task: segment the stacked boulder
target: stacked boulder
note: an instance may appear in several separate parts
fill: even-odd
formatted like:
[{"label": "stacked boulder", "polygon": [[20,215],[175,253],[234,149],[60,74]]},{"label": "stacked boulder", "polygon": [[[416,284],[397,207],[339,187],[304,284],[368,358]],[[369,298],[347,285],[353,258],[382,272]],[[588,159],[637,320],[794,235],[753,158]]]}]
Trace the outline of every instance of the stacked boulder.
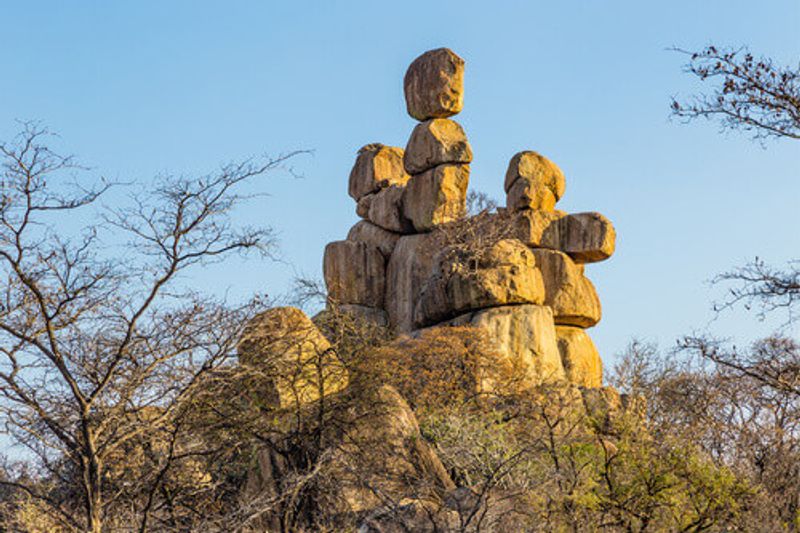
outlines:
[{"label": "stacked boulder", "polygon": [[487,239],[481,225],[466,217],[466,197],[472,151],[461,126],[449,118],[462,110],[464,61],[449,49],[443,48],[426,52],[411,63],[403,83],[408,114],[420,122],[414,129],[405,149],[372,143],[360,149],[348,183],[360,220],[349,232],[346,239],[326,246],[323,267],[330,305],[391,328],[399,334],[412,334],[425,328],[453,325],[471,325],[485,329],[496,345],[498,354],[514,362],[530,385],[566,380],[585,387],[600,387],[602,380],[602,361],[586,330],[599,322],[602,309],[593,284],[584,276],[584,265],[609,258],[615,247],[615,232],[609,220],[597,213],[567,214],[554,208],[565,191],[565,178],[558,166],[533,150],[520,152],[511,159],[505,178],[506,208],[493,215],[496,238]]}]

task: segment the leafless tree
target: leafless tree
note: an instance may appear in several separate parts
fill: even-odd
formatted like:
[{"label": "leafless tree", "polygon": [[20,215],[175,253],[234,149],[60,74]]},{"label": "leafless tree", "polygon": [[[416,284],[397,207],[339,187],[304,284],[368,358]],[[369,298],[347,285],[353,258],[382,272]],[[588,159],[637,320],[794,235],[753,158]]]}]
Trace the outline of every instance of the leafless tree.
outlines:
[{"label": "leafless tree", "polygon": [[[158,493],[161,481],[176,462],[195,456],[194,449],[175,449],[183,405],[206,375],[230,359],[243,324],[264,303],[258,298],[236,306],[193,289],[186,276],[191,268],[219,261],[235,253],[256,252],[268,257],[275,240],[268,229],[235,227],[229,214],[250,196],[244,185],[282,166],[293,154],[226,164],[216,172],[200,177],[160,177],[117,207],[101,209],[100,200],[109,196],[111,183],[85,184],[92,178],[69,157],[63,157],[48,147],[48,131],[28,123],[14,141],[0,145],[0,269],[4,284],[0,298],[0,413],[7,437],[28,450],[44,477],[75,489],[72,494],[54,494],[47,483],[36,483],[34,477],[3,478],[0,483],[37,502],[62,529],[100,532],[116,500],[129,490],[114,480],[119,454],[146,453],[146,442],[158,441],[160,474],[147,478],[151,498]],[[103,213],[100,223],[86,225],[72,237],[69,230],[90,213]]]},{"label": "leafless tree", "polygon": [[756,58],[745,48],[734,49],[709,46],[701,51],[691,52],[679,49],[675,50],[688,56],[689,60],[685,67],[685,71],[696,76],[703,82],[718,82],[711,93],[696,95],[682,102],[674,98],[671,105],[673,116],[688,120],[697,118],[718,119],[724,129],[751,131],[755,139],[776,138],[800,139],[800,63],[794,66],[780,66],[767,57]]}]

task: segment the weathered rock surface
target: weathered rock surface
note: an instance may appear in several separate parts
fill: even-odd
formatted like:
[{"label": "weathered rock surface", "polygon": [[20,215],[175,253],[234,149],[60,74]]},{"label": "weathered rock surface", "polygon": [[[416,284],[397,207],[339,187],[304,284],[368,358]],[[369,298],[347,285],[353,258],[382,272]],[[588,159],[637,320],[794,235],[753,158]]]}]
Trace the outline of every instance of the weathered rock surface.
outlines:
[{"label": "weathered rock surface", "polygon": [[506,199],[506,206],[510,211],[531,210],[540,210],[552,212],[555,208],[557,200],[550,189],[528,179],[520,179],[515,181],[508,193]]},{"label": "weathered rock surface", "polygon": [[409,178],[403,167],[403,149],[375,143],[364,146],[359,150],[357,158],[350,174],[348,191],[350,196],[357,201],[369,194],[377,192],[381,189],[390,185],[403,185]]},{"label": "weathered rock surface", "polygon": [[487,249],[473,249],[456,246],[447,247],[438,254],[430,276],[423,287],[415,307],[414,319],[416,327],[422,327],[442,321],[469,310],[475,310],[504,305],[527,303],[540,304],[544,302],[545,294],[541,273],[536,267],[535,258],[531,250],[515,238],[497,241]]},{"label": "weathered rock surface", "polygon": [[438,166],[421,174],[416,175],[408,182],[403,200],[403,212],[406,219],[410,220],[416,230],[422,232],[429,231],[439,225],[453,221],[463,217],[466,211],[466,196],[469,179],[469,166],[448,164]]},{"label": "weathered rock surface", "polygon": [[350,315],[357,320],[364,321],[380,327],[388,327],[388,314],[381,308],[376,308],[359,305],[350,304],[338,305],[339,311]]},{"label": "weathered rock surface", "polygon": [[460,112],[463,106],[463,88],[464,60],[447,48],[441,48],[426,52],[414,60],[409,67],[404,78],[404,90],[408,114],[416,119],[421,121],[433,118],[445,118]]},{"label": "weathered rock surface", "polygon": [[457,122],[447,119],[432,119],[421,123],[414,128],[407,145],[403,160],[405,171],[412,175],[418,174],[442,164],[451,163],[470,163],[472,159],[472,151],[463,129]]},{"label": "weathered rock surface", "polygon": [[[397,502],[412,497],[437,500],[456,487],[438,457],[421,435],[416,417],[407,403],[395,389],[389,386],[382,386],[374,391],[368,392],[358,401],[343,396],[343,404],[349,405],[349,409],[337,411],[337,420],[326,425],[327,430],[320,436],[308,435],[307,441],[316,443],[318,438],[325,449],[321,452],[328,457],[315,477],[322,486],[316,486],[315,506],[328,516],[334,516],[339,512],[346,511],[358,513],[377,508],[387,501]],[[256,467],[250,472],[244,493],[247,499],[262,498],[267,501],[272,497],[284,494],[284,485],[304,473],[305,464],[292,464],[293,455],[284,456],[275,451],[287,448],[278,438],[276,442],[258,452]],[[278,508],[266,512],[259,525],[270,531],[279,512]],[[332,399],[332,409],[336,409],[337,397]]]},{"label": "weathered rock surface", "polygon": [[[553,233],[549,228],[558,220],[567,215],[562,211],[555,211],[551,212],[547,211],[530,209],[525,209],[512,214],[510,221],[512,228],[512,234],[523,243],[533,248],[544,247],[559,249],[548,242],[544,242],[543,235]],[[551,237],[552,242],[558,240]]]},{"label": "weathered rock surface", "polygon": [[492,308],[462,315],[449,322],[450,325],[470,325],[484,329],[497,348],[498,353],[520,367],[520,380],[529,386],[563,380],[565,376],[557,344],[552,310],[548,306],[532,305],[515,305]]},{"label": "weathered rock surface", "polygon": [[403,236],[399,239],[387,266],[385,308],[388,314],[391,327],[402,333],[410,332],[413,328],[413,314],[415,305],[419,298],[422,287],[427,279],[431,274],[434,263],[434,258],[441,248],[440,235],[432,233]]},{"label": "weathered rock surface", "polygon": [[273,391],[264,391],[264,401],[273,402],[281,407],[306,404],[344,389],[348,383],[347,371],[331,348],[330,344],[308,317],[301,310],[291,307],[280,307],[270,309],[254,317],[247,325],[237,348],[241,364],[257,366],[265,371],[274,387]]},{"label": "weathered rock surface", "polygon": [[599,354],[591,338],[583,329],[569,326],[556,326],[555,331],[562,362],[568,381],[577,385],[585,387],[602,387],[602,362]]},{"label": "weathered rock surface", "polygon": [[371,206],[372,201],[376,194],[368,194],[360,199],[357,203],[356,208],[356,214],[363,219],[368,219],[369,215],[369,211]]},{"label": "weathered rock surface", "polygon": [[378,248],[385,258],[389,258],[397,242],[401,235],[384,229],[367,221],[363,220],[355,224],[349,231],[347,236],[347,240],[358,242],[363,242]]},{"label": "weathered rock surface", "polygon": [[335,478],[351,508],[356,512],[372,508],[381,503],[381,495],[390,497],[395,501],[415,494],[415,490],[420,491],[420,495],[429,495],[453,489],[455,486],[440,460],[421,435],[415,414],[402,396],[391,386],[385,385],[378,389],[371,403],[364,406],[360,419],[356,419],[339,448],[341,465],[337,469],[340,473]]},{"label": "weathered rock surface", "polygon": [[566,184],[564,176],[560,169],[550,160],[533,151],[524,151],[515,155],[511,160],[506,174],[504,186],[507,196],[507,207],[512,210],[533,209],[540,209],[546,211],[553,211],[556,203],[564,194]]},{"label": "weathered rock surface", "polygon": [[514,155],[509,163],[504,182],[504,189],[507,193],[515,181],[521,178],[537,182],[552,190],[553,194],[559,199],[564,195],[566,184],[566,180],[560,168],[547,158],[534,151],[523,151]]},{"label": "weathered rock surface", "polygon": [[599,298],[593,285],[583,274],[583,268],[575,263],[565,254],[558,251],[541,248],[533,250],[537,265],[542,272],[546,295],[545,304],[553,309],[556,325],[569,325],[587,328],[595,325],[601,319],[601,308]]},{"label": "weathered rock surface", "polygon": [[412,233],[414,228],[410,221],[405,217],[403,208],[405,192],[405,188],[397,185],[392,185],[374,194],[370,206],[368,217],[369,221],[378,226],[386,230],[403,234]]},{"label": "weathered rock surface", "polygon": [[346,240],[329,243],[325,249],[323,265],[323,271],[329,298],[336,304],[355,304],[378,308],[383,308],[385,284],[385,259],[377,247],[366,243]]},{"label": "weathered rock surface", "polygon": [[609,220],[601,214],[593,212],[566,215],[558,219],[555,223],[548,226],[542,236],[542,246],[561,250],[569,255],[577,263],[590,263],[604,260],[610,257],[615,250],[616,234],[613,226]]}]

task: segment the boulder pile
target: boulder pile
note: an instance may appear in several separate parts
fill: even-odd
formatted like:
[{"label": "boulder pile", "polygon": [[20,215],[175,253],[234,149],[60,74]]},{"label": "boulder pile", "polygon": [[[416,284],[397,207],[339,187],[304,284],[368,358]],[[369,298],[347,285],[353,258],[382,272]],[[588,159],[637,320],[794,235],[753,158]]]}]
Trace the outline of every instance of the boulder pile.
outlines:
[{"label": "boulder pile", "polygon": [[397,334],[414,334],[424,328],[468,324],[486,329],[500,352],[526,369],[532,385],[565,380],[584,387],[599,387],[602,383],[602,361],[586,329],[598,324],[602,309],[595,288],[584,272],[585,265],[610,258],[615,249],[615,230],[608,219],[596,212],[568,214],[555,208],[567,189],[565,176],[556,164],[534,150],[521,151],[511,158],[505,177],[506,207],[491,213],[468,218],[466,204],[472,150],[462,126],[450,118],[463,110],[464,60],[446,47],[426,52],[412,62],[403,80],[407,112],[420,123],[413,129],[405,149],[374,143],[360,149],[349,177],[349,194],[356,203],[356,212],[361,220],[350,229],[346,239],[326,245],[323,267],[330,305],[393,329]]}]

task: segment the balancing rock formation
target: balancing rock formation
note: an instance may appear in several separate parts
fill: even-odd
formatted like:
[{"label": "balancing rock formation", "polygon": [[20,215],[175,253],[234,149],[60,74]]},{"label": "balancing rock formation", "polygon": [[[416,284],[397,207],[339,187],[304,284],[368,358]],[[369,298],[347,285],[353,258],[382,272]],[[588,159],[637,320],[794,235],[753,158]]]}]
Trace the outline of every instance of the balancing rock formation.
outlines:
[{"label": "balancing rock formation", "polygon": [[[586,329],[596,325],[602,316],[600,302],[594,286],[584,274],[584,264],[605,260],[615,252],[615,231],[608,219],[597,213],[567,214],[554,208],[566,189],[565,175],[552,161],[534,151],[521,151],[511,158],[505,177],[506,207],[483,217],[481,225],[465,215],[472,150],[462,127],[450,117],[462,111],[464,60],[447,48],[425,52],[411,63],[403,81],[408,114],[420,122],[412,132],[405,149],[375,143],[364,146],[359,152],[349,178],[348,191],[362,220],[352,227],[345,240],[328,243],[324,256],[324,273],[330,304],[395,330],[399,334],[412,334],[427,327],[469,324],[486,330],[501,355],[519,364],[531,385],[563,380],[585,387],[602,386],[602,361]],[[485,232],[498,235],[493,240]]]}]

